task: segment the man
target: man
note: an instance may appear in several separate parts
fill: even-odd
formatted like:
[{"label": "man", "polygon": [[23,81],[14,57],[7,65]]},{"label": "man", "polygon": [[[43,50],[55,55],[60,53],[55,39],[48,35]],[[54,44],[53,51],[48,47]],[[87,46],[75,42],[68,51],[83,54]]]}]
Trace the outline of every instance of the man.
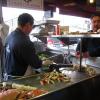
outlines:
[{"label": "man", "polygon": [[[82,56],[83,58],[87,58],[87,62],[86,60],[85,63],[90,65],[98,67],[99,65],[100,67],[100,62],[99,64],[100,60],[100,38],[99,37],[93,38],[94,37],[91,37],[87,38],[83,38],[82,41]],[[89,32],[97,32],[100,28],[100,15],[95,15],[91,17],[92,30]],[[76,57],[79,58],[80,58],[80,43],[79,43],[76,49]]]},{"label": "man", "polygon": [[34,44],[30,41],[29,36],[28,36],[32,29],[34,23],[34,19],[33,18],[30,14],[25,13],[21,14],[18,18],[18,27],[12,32],[11,33],[7,38],[6,40],[5,47],[4,52],[5,50],[5,62],[4,73],[8,74],[5,76],[21,76],[25,75],[26,72],[28,68],[28,66],[30,66],[36,69],[40,68],[42,66],[42,62],[38,57],[35,52]]},{"label": "man", "polygon": [[3,17],[2,20],[0,24],[0,36],[2,40],[3,45],[4,47],[5,41],[5,40],[9,32],[9,26],[6,24],[5,23],[3,20]]},{"label": "man", "polygon": [[[94,38],[90,37],[91,38],[83,38],[82,43],[82,56],[85,57],[100,57],[100,38],[96,37],[98,38]],[[100,28],[100,16],[99,15],[95,15],[91,17],[92,30],[89,32],[97,32]],[[80,49],[80,43],[79,43],[76,50],[77,51],[76,55],[79,59],[80,55],[79,51]]]}]

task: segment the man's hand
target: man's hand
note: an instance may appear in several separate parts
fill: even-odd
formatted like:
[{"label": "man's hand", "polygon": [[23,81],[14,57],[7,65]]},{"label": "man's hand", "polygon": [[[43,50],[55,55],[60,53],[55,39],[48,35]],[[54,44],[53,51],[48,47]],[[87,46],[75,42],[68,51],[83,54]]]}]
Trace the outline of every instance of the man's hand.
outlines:
[{"label": "man's hand", "polygon": [[[82,57],[85,58],[91,57],[89,56],[89,52],[84,52],[83,54],[82,52]],[[76,57],[79,58],[80,58],[80,52],[78,50],[76,53]]]},{"label": "man's hand", "polygon": [[78,50],[75,55],[77,58],[80,58],[80,52]]},{"label": "man's hand", "polygon": [[42,64],[42,65],[46,66],[50,66],[48,65],[53,64],[53,61],[48,59],[48,60],[43,61]]},{"label": "man's hand", "polygon": [[84,52],[86,53],[82,53],[82,57],[85,58],[89,58],[89,52]]}]

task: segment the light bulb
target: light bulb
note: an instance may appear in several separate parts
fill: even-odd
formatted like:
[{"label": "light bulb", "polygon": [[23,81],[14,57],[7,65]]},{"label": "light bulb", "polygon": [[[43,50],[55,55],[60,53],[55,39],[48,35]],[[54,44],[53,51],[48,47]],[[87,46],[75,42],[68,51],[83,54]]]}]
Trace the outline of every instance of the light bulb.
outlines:
[{"label": "light bulb", "polygon": [[94,3],[94,0],[89,0],[90,3]]}]

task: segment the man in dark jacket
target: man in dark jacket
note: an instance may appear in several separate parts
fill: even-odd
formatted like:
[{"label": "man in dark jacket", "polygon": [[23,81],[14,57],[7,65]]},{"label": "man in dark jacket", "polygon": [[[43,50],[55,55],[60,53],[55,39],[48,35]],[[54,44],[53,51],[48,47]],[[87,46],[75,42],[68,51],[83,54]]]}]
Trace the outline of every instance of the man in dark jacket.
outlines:
[{"label": "man in dark jacket", "polygon": [[[100,57],[100,38],[98,37],[95,38],[91,37],[89,38],[83,38],[82,43],[82,56],[87,58],[90,57]],[[100,15],[95,15],[91,17],[92,30],[89,32],[97,32],[100,28]],[[80,52],[79,54],[80,48],[80,43],[79,43],[76,50],[77,52],[76,53],[76,57],[80,58],[78,57],[80,57]]]},{"label": "man in dark jacket", "polygon": [[28,36],[32,29],[34,23],[34,19],[33,18],[30,14],[25,13],[21,14],[18,18],[18,27],[12,32],[11,33],[7,38],[6,40],[5,47],[4,52],[5,50],[5,63],[4,72],[9,76],[23,76],[25,73],[29,65],[34,68],[37,69],[41,67],[42,66],[42,62],[38,57],[35,52],[34,44],[30,41],[29,36]]}]

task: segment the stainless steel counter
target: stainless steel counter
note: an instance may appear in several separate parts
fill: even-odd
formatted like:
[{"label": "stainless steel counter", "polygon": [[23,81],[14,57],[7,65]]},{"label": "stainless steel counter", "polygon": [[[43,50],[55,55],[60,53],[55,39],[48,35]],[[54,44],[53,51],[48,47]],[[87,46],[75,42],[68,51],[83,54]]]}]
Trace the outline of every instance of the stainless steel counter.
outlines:
[{"label": "stainless steel counter", "polygon": [[[34,100],[54,100],[52,99],[61,100],[66,100],[68,97],[68,100],[76,99],[79,100],[93,100],[91,99],[95,98],[99,96],[100,98],[98,90],[100,89],[100,70],[99,68],[95,68],[95,69],[97,73],[96,75],[91,77],[86,74],[87,73],[75,71],[70,71],[70,73],[68,74],[71,78],[71,82],[70,83],[56,82],[54,83],[56,84],[49,84],[44,86],[40,85],[40,82],[39,82],[42,76],[42,74],[40,75],[32,76],[18,79],[14,80],[12,81],[16,83],[23,84],[33,86],[43,89],[47,90],[48,92],[48,94],[45,94],[41,96],[34,98]],[[96,100],[98,99],[93,99]],[[69,71],[69,68],[68,69]]]}]

